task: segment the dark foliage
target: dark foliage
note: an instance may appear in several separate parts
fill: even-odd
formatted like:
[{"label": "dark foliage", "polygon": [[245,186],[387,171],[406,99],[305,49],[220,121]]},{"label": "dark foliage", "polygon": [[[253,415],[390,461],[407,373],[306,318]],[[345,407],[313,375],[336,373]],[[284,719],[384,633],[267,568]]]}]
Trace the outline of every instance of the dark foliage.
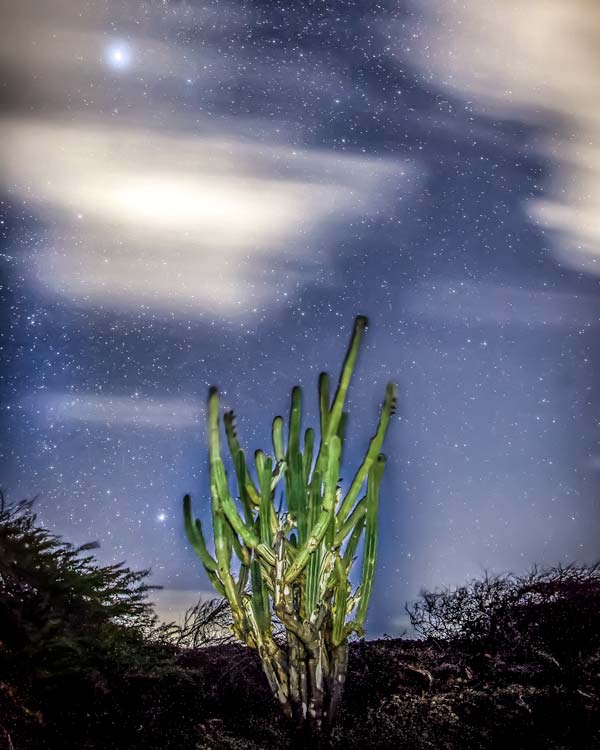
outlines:
[{"label": "dark foliage", "polygon": [[194,649],[209,646],[215,646],[233,643],[235,639],[230,629],[232,622],[231,610],[226,599],[222,597],[199,602],[185,612],[183,621],[179,626],[173,623],[165,628],[165,635],[172,644],[178,647]]},{"label": "dark foliage", "polygon": [[155,615],[145,598],[151,588],[144,581],[148,571],[134,572],[119,564],[103,567],[96,565],[93,556],[84,554],[99,547],[95,542],[75,548],[37,525],[31,501],[25,501],[13,506],[8,505],[0,493],[0,639],[3,645],[3,660],[10,659],[11,654],[19,654],[17,667],[31,675],[43,677],[87,670],[100,657],[95,646],[101,644],[113,659],[117,654],[127,659],[126,646],[140,642],[155,626]]},{"label": "dark foliage", "polygon": [[[98,566],[89,552],[98,547],[95,543],[75,548],[36,524],[32,500],[9,505],[0,493],[0,718],[0,746],[13,744],[19,750],[21,737],[45,739],[39,747],[68,746],[88,747],[75,740],[84,722],[90,735],[102,736],[108,726],[118,720],[120,706],[114,704],[116,693],[125,682],[143,674],[146,681],[156,681],[158,675],[168,681],[175,666],[174,655],[165,645],[166,633],[158,624],[146,594],[153,588],[145,583],[147,571],[134,572],[122,565]],[[123,705],[125,717],[130,708]]]},{"label": "dark foliage", "polygon": [[[231,614],[221,599],[203,603],[189,611],[182,626],[159,627],[146,598],[145,573],[133,573],[123,566],[98,567],[88,553],[92,547],[74,548],[38,527],[30,503],[0,509],[0,750],[42,750],[61,747],[88,750],[281,750],[304,745],[291,737],[267,685],[256,652],[231,641],[227,628]],[[410,611],[423,640],[358,641],[351,644],[347,686],[339,721],[328,743],[332,750],[386,750],[523,749],[528,748],[593,750],[600,748],[600,575],[598,566],[568,566],[523,576],[487,577],[454,591],[426,592]]]},{"label": "dark foliage", "polygon": [[433,592],[424,591],[418,601],[407,609],[413,626],[420,635],[435,641],[447,641],[475,644],[481,649],[493,648],[512,652],[523,651],[523,656],[545,654],[551,660],[574,657],[573,649],[587,651],[598,639],[600,628],[600,563],[590,566],[560,565],[548,570],[535,569],[524,576],[492,576],[487,574],[481,579],[453,590],[445,589]]}]

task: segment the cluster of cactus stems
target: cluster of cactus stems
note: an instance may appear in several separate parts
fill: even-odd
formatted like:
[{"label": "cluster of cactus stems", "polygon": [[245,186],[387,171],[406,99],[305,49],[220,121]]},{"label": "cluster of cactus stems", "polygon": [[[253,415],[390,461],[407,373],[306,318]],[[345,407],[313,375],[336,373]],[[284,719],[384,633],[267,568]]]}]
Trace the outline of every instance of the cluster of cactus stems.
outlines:
[{"label": "cluster of cactus stems", "polygon": [[[301,388],[293,387],[286,446],[283,417],[275,417],[272,427],[273,457],[256,450],[254,479],[236,435],[233,412],[224,413],[225,432],[237,479],[238,499],[233,498],[221,456],[218,393],[213,387],[210,392],[208,406],[209,448],[214,555],[209,552],[200,521],[193,517],[190,495],[184,497],[184,519],[187,536],[216,591],[227,598],[232,609],[234,634],[247,645],[257,649],[270,686],[287,717],[317,734],[333,721],[341,700],[347,670],[348,638],[354,632],[362,637],[375,574],[379,490],[385,463],[381,448],[396,401],[396,385],[388,383],[377,430],[345,496],[338,484],[347,416],[343,408],[367,318],[357,317],[335,397],[331,403],[329,376],[324,372],[319,377],[320,445],[315,444],[315,430],[307,428],[301,445]],[[365,537],[360,585],[352,592],[350,573],[363,532]],[[273,633],[278,621],[285,629],[285,642]],[[278,488],[285,487],[285,508],[281,492],[278,511],[274,506]],[[233,553],[238,559],[236,575],[232,568]]]}]

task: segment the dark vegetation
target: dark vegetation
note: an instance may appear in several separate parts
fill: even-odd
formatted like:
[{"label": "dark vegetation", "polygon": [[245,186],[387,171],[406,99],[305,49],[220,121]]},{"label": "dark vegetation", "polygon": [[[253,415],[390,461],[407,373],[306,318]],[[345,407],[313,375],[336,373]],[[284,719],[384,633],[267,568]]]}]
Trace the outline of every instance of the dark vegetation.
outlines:
[{"label": "dark vegetation", "polygon": [[[231,620],[225,600],[204,603],[189,612],[183,626],[159,626],[147,600],[146,572],[133,572],[122,565],[100,567],[90,553],[94,545],[75,548],[39,527],[29,501],[12,507],[0,500],[0,750],[67,748],[86,750],[217,750],[283,748],[291,746],[284,721],[267,685],[256,652],[238,644],[223,629]],[[531,748],[600,750],[600,569],[599,565],[559,567],[522,576],[486,577],[453,591],[426,592],[408,611],[421,640],[354,641],[350,647],[349,672],[339,721],[331,737],[332,748],[480,749]]]}]

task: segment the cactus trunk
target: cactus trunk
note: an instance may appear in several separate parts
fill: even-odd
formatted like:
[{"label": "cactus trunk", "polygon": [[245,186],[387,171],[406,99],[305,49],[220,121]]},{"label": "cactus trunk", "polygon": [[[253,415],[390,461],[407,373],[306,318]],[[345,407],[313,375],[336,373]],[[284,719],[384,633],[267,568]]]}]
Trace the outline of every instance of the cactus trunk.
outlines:
[{"label": "cactus trunk", "polygon": [[[208,416],[211,499],[215,556],[209,552],[200,522],[193,518],[189,494],[184,499],[184,520],[187,537],[201,561],[214,588],[228,599],[232,611],[234,635],[259,653],[267,680],[285,715],[297,726],[319,736],[333,723],[341,703],[347,670],[349,636],[354,632],[362,637],[375,574],[379,490],[385,462],[381,448],[396,402],[396,387],[388,384],[377,430],[345,496],[338,485],[347,417],[344,407],[362,336],[367,324],[366,318],[358,316],[335,396],[330,404],[328,375],[319,377],[320,441],[316,446],[315,431],[309,427],[300,446],[302,398],[300,387],[293,388],[286,447],[283,417],[275,417],[272,430],[273,458],[260,451],[255,452],[256,484],[253,479],[236,434],[233,412],[224,414],[226,435],[238,486],[239,505],[232,497],[220,450],[219,405],[217,389],[210,390]],[[359,541],[364,536],[361,583],[352,595],[350,575]],[[279,620],[286,632],[285,642],[274,635],[274,619]],[[277,512],[274,496],[285,488],[285,508],[280,500]],[[232,552],[239,561],[239,570],[234,571]],[[366,492],[358,499],[366,483]]]}]

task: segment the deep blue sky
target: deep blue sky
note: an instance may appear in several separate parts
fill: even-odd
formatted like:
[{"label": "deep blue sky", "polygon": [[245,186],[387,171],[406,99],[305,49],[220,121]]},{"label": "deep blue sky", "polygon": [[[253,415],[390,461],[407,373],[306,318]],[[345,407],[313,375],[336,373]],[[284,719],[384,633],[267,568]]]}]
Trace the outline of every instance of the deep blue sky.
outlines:
[{"label": "deep blue sky", "polygon": [[[223,405],[236,411],[241,440],[249,451],[270,447],[270,420],[280,412],[287,418],[290,389],[302,384],[309,424],[316,425],[317,377],[322,369],[337,377],[356,314],[371,319],[351,391],[344,482],[348,482],[375,426],[386,381],[399,383],[399,410],[386,439],[388,463],[382,488],[378,572],[368,625],[370,636],[401,631],[404,603],[425,586],[459,583],[488,569],[496,572],[598,558],[600,445],[600,287],[593,269],[600,242],[588,234],[584,244],[560,208],[579,208],[577,164],[566,167],[556,155],[582,131],[583,114],[550,89],[546,103],[514,59],[509,66],[516,85],[508,103],[493,91],[499,63],[476,88],[463,76],[445,77],[443,61],[423,52],[432,41],[456,44],[455,57],[467,69],[474,52],[453,26],[452,6],[437,18],[427,3],[310,2],[284,3],[62,2],[48,15],[32,1],[6,11],[2,64],[2,336],[0,481],[12,500],[36,494],[42,522],[75,543],[100,540],[100,559],[153,569],[153,581],[191,594],[208,589],[207,579],[183,537],[180,497],[191,491],[200,517],[209,519],[204,404],[209,384],[219,385]],[[485,29],[486,42],[502,37],[500,26]],[[547,199],[552,214],[534,212]],[[502,61],[501,41],[489,55]],[[465,19],[478,29],[478,13]]]}]

